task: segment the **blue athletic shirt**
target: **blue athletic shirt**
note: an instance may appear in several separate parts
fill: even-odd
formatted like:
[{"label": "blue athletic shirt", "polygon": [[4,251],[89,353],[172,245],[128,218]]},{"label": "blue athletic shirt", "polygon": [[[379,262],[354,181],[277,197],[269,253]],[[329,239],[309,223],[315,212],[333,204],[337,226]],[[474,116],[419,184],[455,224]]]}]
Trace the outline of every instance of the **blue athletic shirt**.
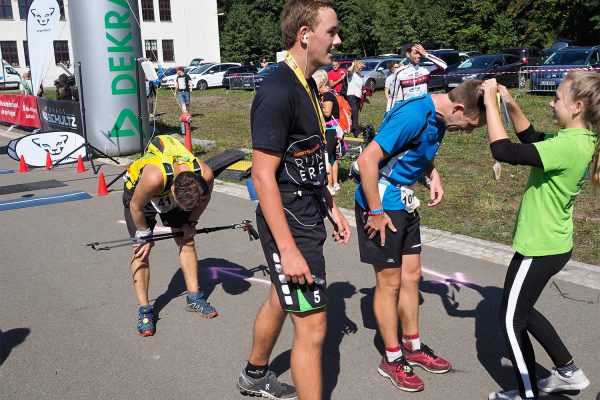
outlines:
[{"label": "blue athletic shirt", "polygon": [[[431,163],[438,149],[446,131],[445,125],[437,120],[434,104],[429,93],[397,103],[385,116],[379,131],[374,140],[385,152],[387,156],[380,162],[378,188],[383,208],[387,210],[401,210],[405,208],[401,198],[400,186],[414,184],[424,171]],[[362,188],[362,184],[358,184],[355,194],[355,200],[364,209],[368,209],[368,204]]]}]

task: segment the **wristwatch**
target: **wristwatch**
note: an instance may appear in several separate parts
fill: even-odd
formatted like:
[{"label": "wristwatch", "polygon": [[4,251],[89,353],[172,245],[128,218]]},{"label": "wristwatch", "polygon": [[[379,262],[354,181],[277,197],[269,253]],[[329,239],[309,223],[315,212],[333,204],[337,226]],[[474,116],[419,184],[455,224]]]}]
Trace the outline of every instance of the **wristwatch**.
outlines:
[{"label": "wristwatch", "polygon": [[192,227],[196,227],[198,223],[198,220],[190,220],[192,221],[187,221],[188,225]]}]

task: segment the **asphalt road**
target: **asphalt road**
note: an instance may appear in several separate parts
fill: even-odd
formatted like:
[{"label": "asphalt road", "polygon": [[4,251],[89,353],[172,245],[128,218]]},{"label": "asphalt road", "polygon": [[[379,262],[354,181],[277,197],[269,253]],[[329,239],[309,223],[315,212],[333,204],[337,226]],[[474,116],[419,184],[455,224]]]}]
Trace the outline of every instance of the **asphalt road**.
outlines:
[{"label": "asphalt road", "polygon": [[[118,239],[128,236],[123,221],[120,186],[117,182],[109,196],[0,212],[0,399],[241,399],[235,384],[249,353],[254,316],[268,289],[268,278],[263,272],[263,256],[260,244],[240,230],[227,230],[197,237],[201,286],[219,312],[217,319],[207,320],[184,310],[185,288],[173,241],[158,242],[152,253],[150,295],[160,316],[155,337],[141,338],[135,332],[137,307],[128,266],[129,250],[125,248],[97,252],[84,245],[89,242]],[[402,393],[377,373],[382,343],[376,332],[372,309],[375,276],[370,267],[359,262],[356,235],[346,247],[327,241],[326,250],[329,290],[328,334],[324,349],[325,399],[486,399],[488,392],[516,387],[498,323],[497,312],[506,266],[424,246],[421,318],[421,339],[455,366],[449,374],[435,375],[416,369],[426,386],[422,393]],[[593,400],[600,389],[600,333],[599,290],[557,279],[548,285],[537,306],[555,325],[593,384],[583,392],[547,398]],[[99,178],[89,170],[78,175],[73,166],[0,175],[0,187],[55,179],[68,186],[0,195],[0,202],[79,190],[95,195]],[[254,204],[248,200],[216,192],[199,225],[212,227],[254,218]],[[293,332],[288,321],[275,349],[271,368],[290,384],[289,359]],[[536,343],[540,375],[545,375],[553,364]],[[19,170],[17,162],[0,153],[0,169]],[[108,182],[121,171],[122,167],[103,165]],[[469,282],[461,285],[445,285],[446,278],[457,278]],[[6,136],[0,136],[0,147],[8,143]]]}]

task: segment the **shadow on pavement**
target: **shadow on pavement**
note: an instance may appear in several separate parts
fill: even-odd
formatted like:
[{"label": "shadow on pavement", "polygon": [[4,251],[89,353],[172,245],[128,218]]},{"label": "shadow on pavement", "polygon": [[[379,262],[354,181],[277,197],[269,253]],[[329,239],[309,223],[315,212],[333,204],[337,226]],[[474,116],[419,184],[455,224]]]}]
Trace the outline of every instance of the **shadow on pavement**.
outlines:
[{"label": "shadow on pavement", "polygon": [[16,347],[24,342],[31,331],[29,328],[17,328],[4,332],[0,331],[0,366],[4,363],[11,353],[12,349]]},{"label": "shadow on pavement", "polygon": [[340,349],[341,343],[345,335],[355,334],[358,330],[356,323],[349,319],[346,313],[346,307],[345,300],[353,297],[356,293],[356,287],[348,282],[334,282],[328,286],[328,294],[327,335],[324,342],[322,359],[323,377],[323,398],[327,400],[332,398],[332,394],[337,384],[340,371]]},{"label": "shadow on pavement", "polygon": [[[200,291],[204,292],[204,298],[209,299],[216,286],[220,284],[225,292],[232,295],[237,295],[243,293],[249,289],[251,284],[243,278],[252,277],[258,269],[249,270],[239,265],[224,259],[216,258],[208,258],[198,261],[199,286]],[[172,278],[165,292],[156,298],[153,304],[155,319],[158,323],[160,311],[174,299],[178,297],[182,297],[187,291],[181,268],[178,268]]]},{"label": "shadow on pavement", "polygon": [[[502,296],[502,288],[494,286],[481,286],[473,283],[450,280],[443,282],[434,280],[426,281],[422,279],[420,286],[422,292],[438,295],[448,315],[452,317],[475,319],[475,327],[476,349],[478,360],[502,390],[510,390],[515,389],[517,385],[498,318],[500,304]],[[460,310],[459,293],[462,286],[475,291],[483,298],[473,310]],[[537,363],[536,374],[541,377],[547,377],[551,372]],[[540,393],[540,397],[551,399],[570,399],[562,394],[546,395]]]}]

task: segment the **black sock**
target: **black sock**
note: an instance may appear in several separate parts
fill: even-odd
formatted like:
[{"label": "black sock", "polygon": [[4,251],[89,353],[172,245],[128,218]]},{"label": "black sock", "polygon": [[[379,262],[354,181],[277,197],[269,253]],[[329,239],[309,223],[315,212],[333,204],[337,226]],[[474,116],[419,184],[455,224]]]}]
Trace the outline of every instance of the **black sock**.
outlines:
[{"label": "black sock", "polygon": [[245,370],[246,374],[252,378],[257,379],[259,379],[265,376],[268,370],[268,365],[260,366],[254,365],[249,362],[248,362],[246,367]]}]

